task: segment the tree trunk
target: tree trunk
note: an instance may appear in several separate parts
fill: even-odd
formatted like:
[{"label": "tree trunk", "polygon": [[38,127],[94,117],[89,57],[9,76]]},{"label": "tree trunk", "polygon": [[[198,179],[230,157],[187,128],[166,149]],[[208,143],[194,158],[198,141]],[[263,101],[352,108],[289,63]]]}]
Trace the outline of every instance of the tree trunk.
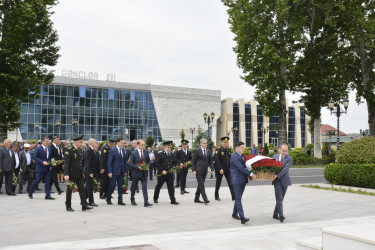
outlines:
[{"label": "tree trunk", "polygon": [[368,116],[369,132],[371,136],[375,136],[375,101],[375,97],[370,99],[369,98],[365,98],[366,100],[368,112]]},{"label": "tree trunk", "polygon": [[314,118],[314,157],[318,158],[322,158],[321,143],[321,123],[320,119],[316,118],[315,120]]},{"label": "tree trunk", "polygon": [[288,144],[287,132],[286,113],[285,93],[285,90],[281,90],[280,93],[280,100],[281,106],[279,112],[279,145],[286,144]]}]

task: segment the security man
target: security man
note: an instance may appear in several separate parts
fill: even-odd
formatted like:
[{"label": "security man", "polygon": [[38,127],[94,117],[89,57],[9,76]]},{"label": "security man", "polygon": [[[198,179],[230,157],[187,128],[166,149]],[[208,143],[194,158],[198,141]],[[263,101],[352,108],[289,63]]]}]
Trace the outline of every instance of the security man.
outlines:
[{"label": "security man", "polygon": [[100,194],[100,199],[106,199],[107,193],[107,189],[108,191],[110,180],[109,182],[107,163],[107,159],[110,148],[111,150],[116,144],[116,139],[110,138],[108,143],[104,144],[101,149],[100,154],[100,183],[101,187]]},{"label": "security man", "polygon": [[186,166],[186,163],[192,159],[192,155],[188,148],[189,141],[187,140],[181,140],[182,149],[178,151],[177,155],[176,156],[178,165],[183,164],[183,169],[181,169],[178,173],[178,174],[180,178],[180,185],[181,195],[183,195],[185,193],[190,193],[185,190],[186,186],[186,180],[188,172],[188,166]]},{"label": "security man", "polygon": [[226,179],[231,193],[232,199],[233,201],[235,198],[233,188],[231,184],[230,175],[230,171],[231,167],[230,164],[231,154],[231,150],[229,147],[229,137],[223,137],[220,139],[222,142],[222,146],[216,150],[215,161],[215,165],[217,174],[215,190],[215,200],[216,200],[220,201],[219,192],[223,175],[224,175]]}]

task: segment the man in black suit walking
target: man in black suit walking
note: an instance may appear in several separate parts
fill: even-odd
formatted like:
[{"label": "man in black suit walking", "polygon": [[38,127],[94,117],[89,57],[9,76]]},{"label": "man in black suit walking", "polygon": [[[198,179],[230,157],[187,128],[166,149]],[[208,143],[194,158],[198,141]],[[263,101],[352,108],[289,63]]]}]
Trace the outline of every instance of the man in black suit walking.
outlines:
[{"label": "man in black suit walking", "polygon": [[211,174],[214,174],[214,172],[212,156],[211,152],[207,147],[208,144],[207,139],[203,138],[200,141],[200,143],[201,147],[195,150],[192,160],[192,166],[193,174],[197,176],[196,177],[198,182],[198,186],[195,194],[195,198],[194,202],[197,203],[203,203],[199,198],[201,194],[205,204],[207,204],[210,202],[207,197],[204,184],[207,175],[208,169],[209,166],[211,169]]},{"label": "man in black suit walking", "polygon": [[[61,148],[59,147],[60,143],[59,137],[55,136],[52,139],[51,152],[52,158],[56,160],[56,161],[59,160],[61,161],[63,159],[62,156]],[[59,186],[57,176],[57,170],[59,166],[51,166],[51,172],[50,189],[51,189],[53,184],[54,184],[59,195],[61,195],[63,192]]]},{"label": "man in black suit walking", "polygon": [[16,162],[15,161],[15,155],[12,149],[11,150],[12,142],[12,141],[8,139],[7,138],[4,142],[4,147],[0,148],[0,191],[2,186],[3,178],[5,175],[5,179],[6,193],[11,196],[15,196],[16,194],[12,191],[12,187],[13,173],[15,166]]},{"label": "man in black suit walking", "polygon": [[182,147],[182,149],[178,151],[177,156],[177,162],[179,166],[181,163],[185,166],[178,172],[178,174],[180,177],[180,185],[181,195],[185,194],[186,193],[190,193],[185,190],[186,186],[186,179],[188,172],[188,168],[186,165],[186,163],[192,159],[191,153],[188,149],[189,140],[183,140],[181,141]]},{"label": "man in black suit walking", "polygon": [[28,192],[32,182],[33,182],[32,160],[32,154],[30,151],[30,144],[24,144],[24,150],[19,153],[20,163],[20,174],[19,193],[22,194],[23,192],[23,185],[24,181],[28,180],[27,188],[27,192]]},{"label": "man in black suit walking", "polygon": [[96,173],[97,169],[97,161],[96,154],[93,148],[97,146],[97,142],[94,138],[90,138],[88,141],[88,145],[87,149],[84,154],[84,174],[86,178],[86,184],[85,188],[86,192],[86,197],[88,197],[89,201],[89,206],[98,207],[98,206],[94,201],[93,189],[94,181],[94,173]]}]

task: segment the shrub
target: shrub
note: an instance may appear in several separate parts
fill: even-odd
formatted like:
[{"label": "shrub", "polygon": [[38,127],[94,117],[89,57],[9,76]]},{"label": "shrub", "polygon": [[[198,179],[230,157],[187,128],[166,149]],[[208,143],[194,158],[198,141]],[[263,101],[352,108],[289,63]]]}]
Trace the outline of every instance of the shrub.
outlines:
[{"label": "shrub", "polygon": [[145,145],[146,143],[146,148],[149,147],[151,147],[155,142],[154,138],[152,136],[148,136],[146,139]]},{"label": "shrub", "polygon": [[324,174],[325,179],[330,183],[333,184],[351,186],[358,187],[371,188],[375,188],[375,164],[338,164],[332,163],[325,167]]},{"label": "shrub", "polygon": [[337,154],[337,163],[340,164],[375,164],[375,137],[363,137],[360,139],[345,143],[341,146],[339,151]]},{"label": "shrub", "polygon": [[278,154],[278,152],[270,152],[267,156],[272,158],[274,155]]}]

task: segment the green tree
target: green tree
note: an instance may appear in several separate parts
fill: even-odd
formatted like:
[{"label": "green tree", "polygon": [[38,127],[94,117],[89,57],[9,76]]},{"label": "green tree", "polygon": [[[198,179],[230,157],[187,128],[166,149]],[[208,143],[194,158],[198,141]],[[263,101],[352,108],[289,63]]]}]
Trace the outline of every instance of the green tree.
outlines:
[{"label": "green tree", "polygon": [[194,140],[193,147],[193,149],[199,148],[200,146],[200,140],[203,138],[207,139],[208,143],[208,148],[211,149],[212,149],[212,148],[214,144],[208,135],[204,133],[204,132],[199,125],[197,132],[197,135]]},{"label": "green tree", "polygon": [[242,69],[243,73],[242,79],[247,83],[256,87],[255,98],[262,108],[264,114],[271,117],[275,114],[279,116],[279,140],[281,144],[287,143],[286,98],[286,91],[294,91],[294,86],[290,80],[290,76],[293,72],[293,66],[296,59],[296,55],[299,45],[296,41],[300,41],[302,31],[296,20],[299,1],[287,0],[266,1],[256,0],[221,0],[228,9],[229,21],[231,29],[235,36],[236,45],[234,49],[237,55],[237,64]]},{"label": "green tree", "polygon": [[27,102],[35,95],[39,92],[41,83],[48,84],[52,82],[54,77],[53,71],[48,67],[56,65],[57,61],[59,48],[56,44],[58,38],[57,33],[53,28],[53,24],[50,18],[53,13],[51,9],[58,2],[54,0],[30,0],[26,1],[0,0],[0,108],[2,111],[0,114],[0,142],[7,137],[7,130],[13,130],[20,126],[19,120],[21,111],[21,102]]},{"label": "green tree", "polygon": [[185,133],[183,128],[180,133],[181,139],[182,140],[186,139],[185,138]]},{"label": "green tree", "polygon": [[152,136],[148,136],[146,139],[146,143],[145,141],[146,147],[151,147],[155,142],[154,138]]}]

